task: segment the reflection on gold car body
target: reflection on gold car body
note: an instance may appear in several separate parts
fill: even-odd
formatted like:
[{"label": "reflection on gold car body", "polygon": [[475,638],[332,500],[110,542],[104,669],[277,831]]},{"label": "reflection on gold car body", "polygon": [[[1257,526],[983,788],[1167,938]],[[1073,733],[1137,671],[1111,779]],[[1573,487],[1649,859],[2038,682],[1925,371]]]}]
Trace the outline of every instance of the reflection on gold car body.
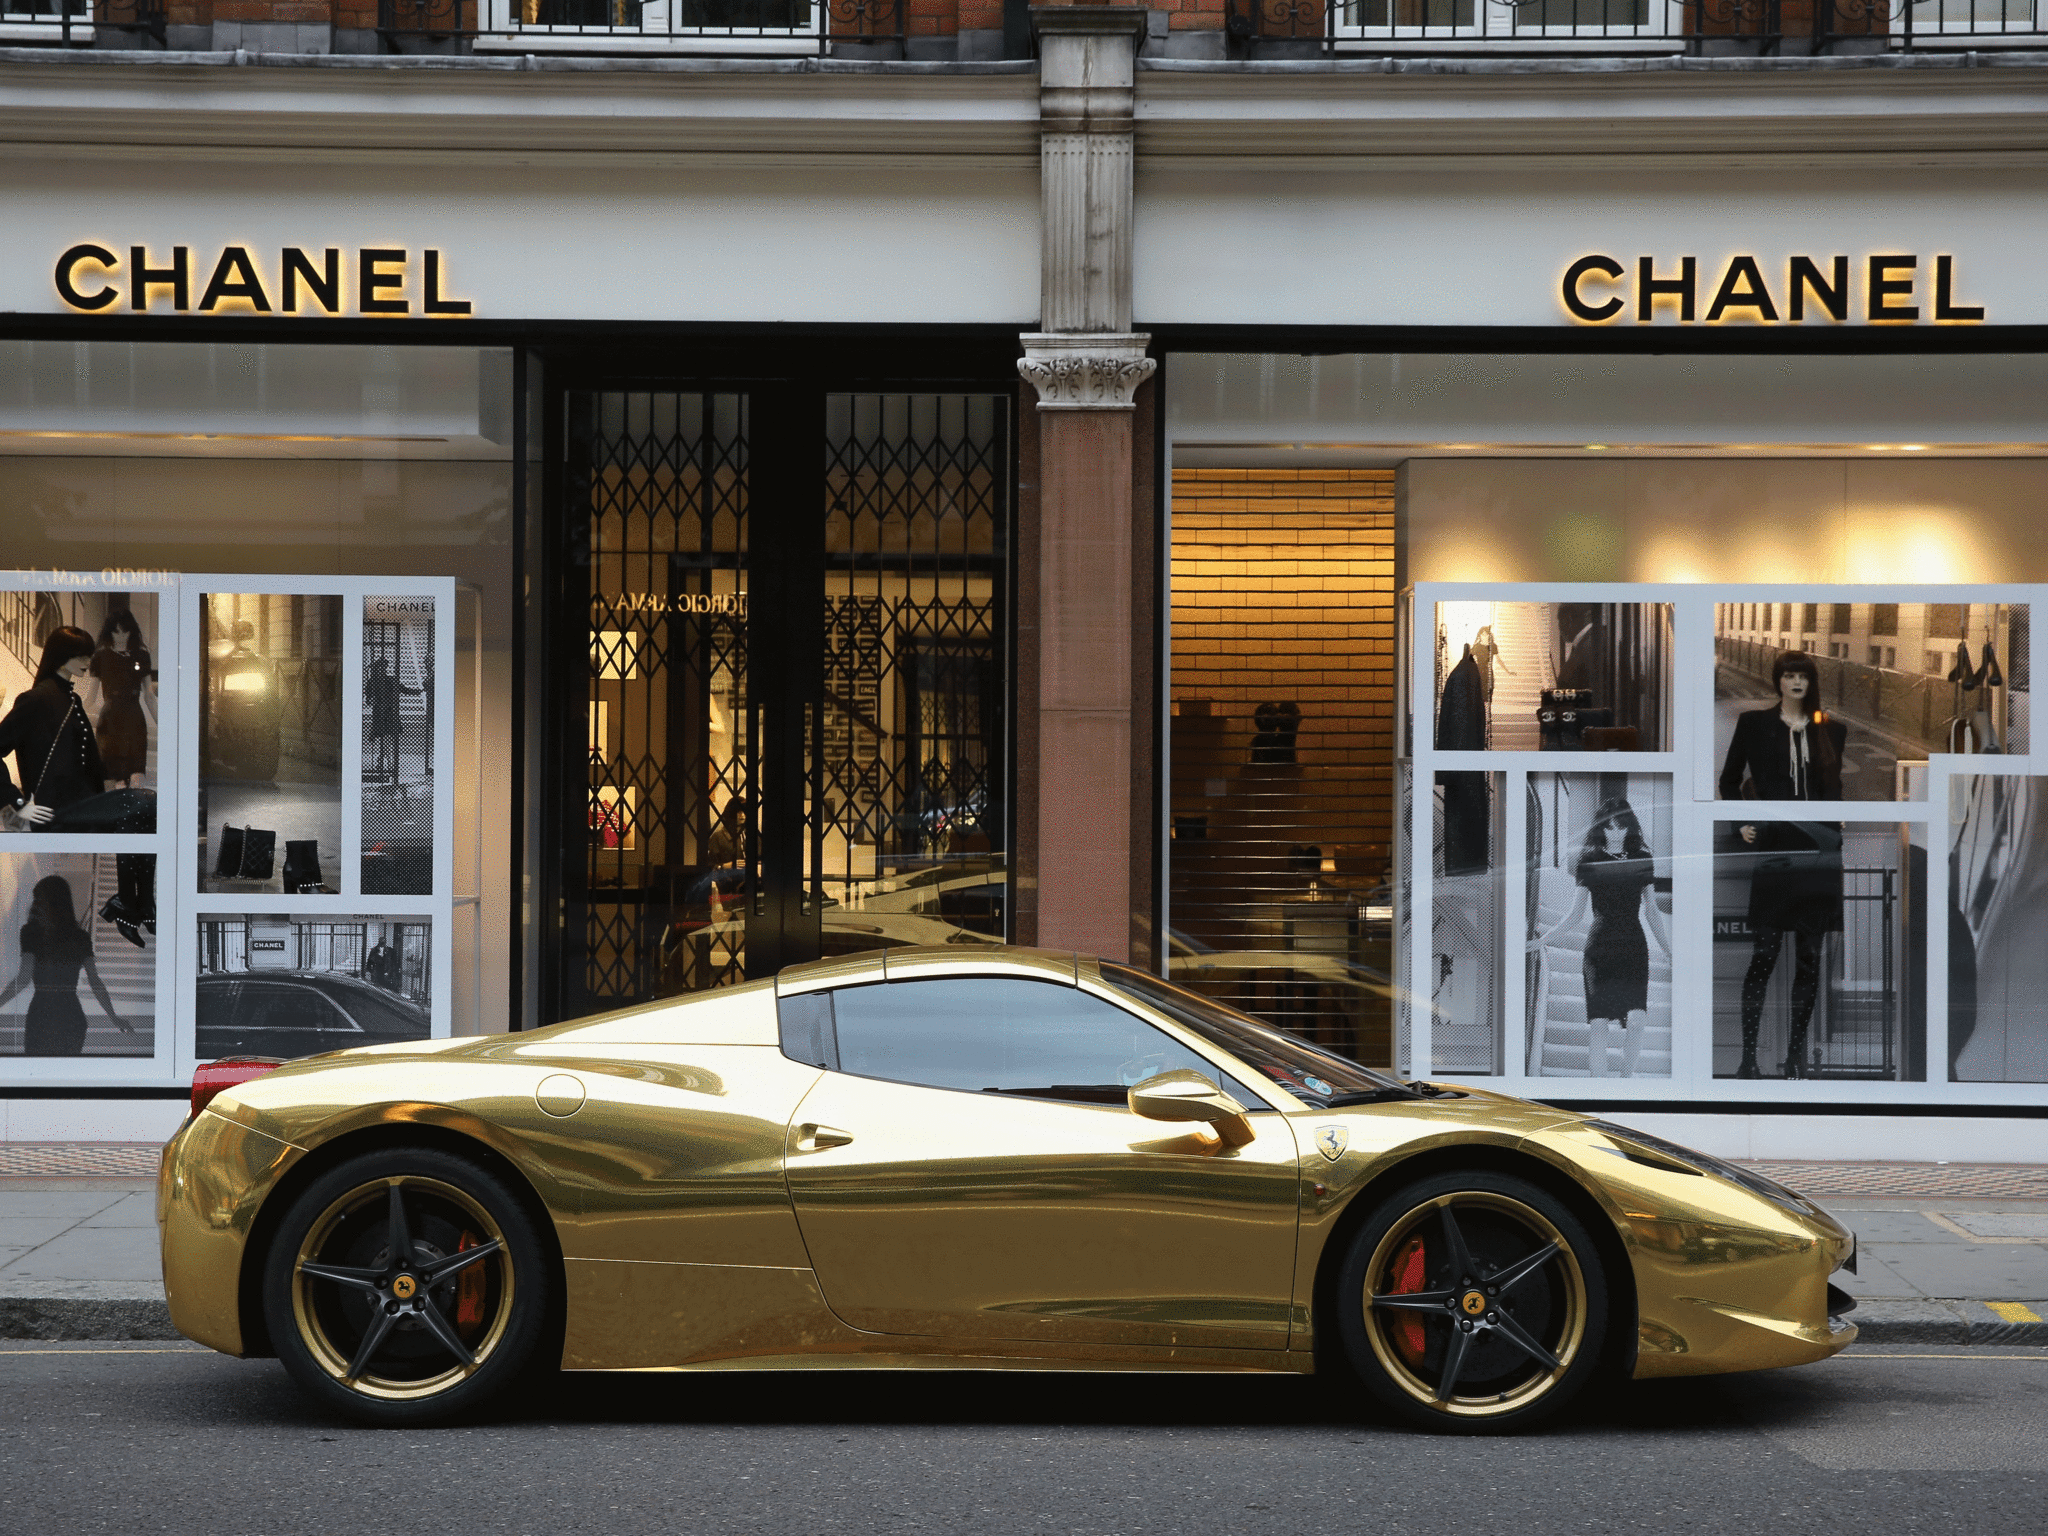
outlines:
[{"label": "reflection on gold car body", "polygon": [[[452,1275],[456,1248],[492,1254],[491,1304],[502,1312],[556,1294],[561,1365],[574,1371],[928,1367],[1298,1371],[1378,1360],[1419,1409],[1485,1421],[1497,1399],[1464,1392],[1461,1337],[1510,1345],[1497,1402],[1522,1407],[1565,1378],[1574,1352],[1599,1351],[1604,1370],[1643,1377],[1744,1370],[1814,1361],[1843,1348],[1856,1331],[1830,1314],[1829,1274],[1853,1257],[1854,1237],[1803,1198],[1615,1126],[1482,1090],[1390,1090],[1374,1101],[1324,1108],[1115,980],[1123,972],[1068,953],[950,945],[793,966],[778,979],[534,1032],[369,1048],[290,1064],[216,1096],[166,1146],[159,1200],[166,1288],[179,1331],[229,1355],[282,1353],[265,1274],[284,1273],[303,1321],[327,1306],[328,1357],[349,1354],[348,1320],[317,1288],[330,1270],[394,1313],[413,1287],[443,1283],[449,1315],[485,1294]],[[787,1025],[816,993],[944,977],[1046,982],[1125,1014],[1207,1068],[1154,1076],[1121,1105],[897,1082],[793,1058]],[[277,1251],[310,1193],[353,1157],[449,1153],[498,1177],[534,1217],[541,1244],[515,1286],[496,1206],[400,1169],[317,1231],[380,1223],[386,1181],[393,1207],[441,1198],[462,1238],[420,1253],[396,1293],[328,1264],[306,1237],[296,1280]],[[1540,1276],[1543,1297],[1513,1318],[1514,1265]],[[399,1373],[385,1396],[411,1402],[443,1376]],[[355,1263],[404,1267],[372,1231]],[[329,1371],[341,1389],[360,1389],[369,1367]]]}]

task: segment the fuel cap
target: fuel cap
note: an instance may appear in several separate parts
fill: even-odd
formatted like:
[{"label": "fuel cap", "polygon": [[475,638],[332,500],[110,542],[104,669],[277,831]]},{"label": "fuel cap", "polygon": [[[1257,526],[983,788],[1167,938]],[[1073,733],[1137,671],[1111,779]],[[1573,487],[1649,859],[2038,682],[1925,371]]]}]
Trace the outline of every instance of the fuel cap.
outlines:
[{"label": "fuel cap", "polygon": [[574,1114],[581,1108],[585,1100],[585,1090],[579,1078],[566,1074],[553,1074],[543,1079],[537,1087],[535,1096],[539,1109],[553,1117],[565,1118]]}]

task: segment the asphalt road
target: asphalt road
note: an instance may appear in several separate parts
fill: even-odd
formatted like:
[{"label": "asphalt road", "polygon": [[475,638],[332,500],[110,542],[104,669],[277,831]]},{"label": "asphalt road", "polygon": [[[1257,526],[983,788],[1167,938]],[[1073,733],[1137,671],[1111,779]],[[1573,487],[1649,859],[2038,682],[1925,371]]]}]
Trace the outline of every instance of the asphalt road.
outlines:
[{"label": "asphalt road", "polygon": [[11,1533],[371,1533],[778,1532],[805,1536],[982,1532],[1021,1536],[1114,1536],[1118,1533],[1260,1533],[1694,1531],[2040,1533],[2048,1517],[2048,1350],[1871,1349],[1791,1372],[1632,1386],[1547,1432],[1512,1440],[1468,1440],[1403,1433],[1362,1415],[1339,1391],[1282,1378],[1026,1376],[994,1374],[569,1377],[535,1410],[494,1424],[438,1431],[378,1432],[341,1425],[310,1410],[273,1362],[239,1362],[178,1346],[26,1345],[0,1346],[0,1530]]}]

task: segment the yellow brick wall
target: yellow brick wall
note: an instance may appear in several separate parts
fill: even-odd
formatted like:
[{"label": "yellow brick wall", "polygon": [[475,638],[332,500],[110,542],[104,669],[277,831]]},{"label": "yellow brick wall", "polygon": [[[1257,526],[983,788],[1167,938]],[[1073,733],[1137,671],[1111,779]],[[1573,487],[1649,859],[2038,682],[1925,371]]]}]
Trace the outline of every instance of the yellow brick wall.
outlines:
[{"label": "yellow brick wall", "polygon": [[[1385,847],[1391,838],[1394,681],[1394,490],[1392,470],[1183,470],[1173,476],[1171,695],[1176,704],[1203,698],[1231,724],[1216,731],[1231,751],[1242,744],[1248,759],[1252,713],[1260,702],[1293,700],[1304,715],[1298,740],[1304,793],[1335,794],[1343,812],[1323,836],[1339,844]],[[1314,807],[1303,806],[1305,819],[1319,819]]]}]

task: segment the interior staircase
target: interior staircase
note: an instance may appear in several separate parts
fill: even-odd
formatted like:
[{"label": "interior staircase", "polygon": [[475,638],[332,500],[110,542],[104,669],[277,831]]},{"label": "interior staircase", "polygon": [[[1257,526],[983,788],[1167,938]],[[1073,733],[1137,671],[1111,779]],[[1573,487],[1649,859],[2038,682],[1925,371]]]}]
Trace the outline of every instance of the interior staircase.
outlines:
[{"label": "interior staircase", "polygon": [[1493,629],[1499,649],[1494,668],[1494,694],[1489,708],[1488,743],[1490,750],[1533,751],[1542,748],[1537,716],[1541,693],[1550,683],[1550,665],[1546,622],[1550,614],[1547,605],[1503,605]]},{"label": "interior staircase", "polygon": [[[1590,1045],[1581,954],[1585,932],[1591,922],[1590,910],[1573,929],[1564,930],[1543,948],[1531,991],[1532,1028],[1528,1071],[1531,1076],[1590,1077]],[[1670,960],[1646,931],[1650,952],[1649,1021],[1633,1075],[1641,1077],[1668,1077],[1671,1072],[1672,981]],[[1543,870],[1535,919],[1538,931],[1547,933],[1571,908],[1576,885],[1565,871]],[[1607,1076],[1620,1076],[1624,1031],[1611,1027],[1608,1032]]]}]

